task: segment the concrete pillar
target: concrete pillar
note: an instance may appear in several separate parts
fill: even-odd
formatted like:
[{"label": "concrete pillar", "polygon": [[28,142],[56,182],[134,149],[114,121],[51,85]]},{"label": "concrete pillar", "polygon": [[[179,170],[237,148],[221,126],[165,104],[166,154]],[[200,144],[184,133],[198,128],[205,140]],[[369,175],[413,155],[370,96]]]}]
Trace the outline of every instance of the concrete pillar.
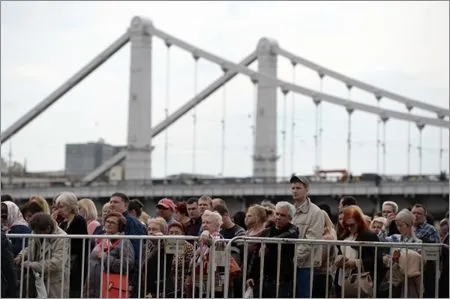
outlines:
[{"label": "concrete pillar", "polygon": [[152,64],[152,40],[150,30],[153,26],[151,21],[140,17],[134,17],[129,28],[131,48],[130,77],[130,84],[128,126],[127,155],[125,161],[125,180],[151,180],[151,117],[152,107],[151,86],[152,78],[151,74]]},{"label": "concrete pillar", "polygon": [[[277,175],[277,86],[270,82],[259,80],[257,90],[256,122],[253,157],[253,175],[255,178],[274,179]],[[262,38],[257,45],[258,65],[258,71],[273,77],[277,78],[277,56],[274,50],[278,46],[277,42],[266,38]]]}]

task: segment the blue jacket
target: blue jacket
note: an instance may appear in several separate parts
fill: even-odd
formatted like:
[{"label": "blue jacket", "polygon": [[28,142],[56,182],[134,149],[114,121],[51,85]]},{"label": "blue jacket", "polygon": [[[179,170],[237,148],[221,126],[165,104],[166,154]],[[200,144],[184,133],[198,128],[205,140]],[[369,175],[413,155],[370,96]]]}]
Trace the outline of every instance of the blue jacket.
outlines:
[{"label": "blue jacket", "polygon": [[[128,213],[126,210],[123,214],[127,221],[125,228],[124,234],[127,235],[147,235],[144,225],[140,223],[138,219]],[[130,240],[133,246],[135,254],[135,260],[139,261],[140,253],[140,248],[141,240],[135,239],[134,240]],[[144,245],[144,241],[142,241],[142,246]]]},{"label": "blue jacket", "polygon": [[[25,246],[23,246],[23,238],[10,238],[11,243],[12,245],[12,249],[14,257],[20,252],[23,248],[28,246],[28,240],[29,239],[25,238]],[[31,230],[28,226],[24,225],[15,225],[10,228],[10,229],[8,233],[11,234],[31,234]]]}]

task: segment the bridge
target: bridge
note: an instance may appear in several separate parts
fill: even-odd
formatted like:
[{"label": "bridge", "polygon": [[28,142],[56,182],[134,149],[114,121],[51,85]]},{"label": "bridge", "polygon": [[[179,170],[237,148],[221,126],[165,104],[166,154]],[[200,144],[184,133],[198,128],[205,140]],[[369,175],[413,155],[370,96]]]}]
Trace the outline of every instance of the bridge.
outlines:
[{"label": "bridge", "polygon": [[[346,172],[352,174],[352,150],[355,142],[352,138],[352,115],[360,112],[376,116],[376,154],[373,158],[375,166],[373,172],[383,178],[386,167],[386,126],[389,120],[398,120],[407,123],[405,132],[408,136],[407,152],[408,176],[413,145],[411,139],[412,124],[420,135],[418,147],[419,159],[418,177],[422,175],[422,135],[425,127],[439,128],[439,168],[436,173],[442,171],[444,154],[443,131],[449,129],[449,109],[400,95],[347,76],[306,59],[284,48],[271,38],[261,38],[255,49],[237,63],[228,60],[196,46],[156,27],[148,18],[134,16],[129,26],[119,38],[37,105],[2,132],[0,137],[2,145],[19,132],[127,44],[131,44],[128,126],[128,136],[125,149],[116,154],[94,170],[78,180],[68,182],[63,186],[37,186],[33,183],[3,184],[2,191],[23,199],[37,193],[50,199],[59,192],[70,190],[83,197],[103,198],[118,190],[123,191],[133,197],[157,198],[166,196],[181,197],[205,194],[234,197],[269,196],[289,196],[289,189],[285,180],[279,180],[278,162],[281,157],[282,175],[289,176],[288,165],[297,152],[292,140],[290,154],[287,148],[287,121],[279,131],[277,123],[278,95],[282,96],[285,115],[287,110],[287,97],[292,95],[293,105],[300,100],[296,95],[310,98],[316,107],[314,141],[315,154],[314,158],[315,170],[323,169],[322,160],[324,153],[322,146],[323,120],[320,112],[324,104],[340,106],[347,114],[348,120],[346,146]],[[222,182],[213,180],[207,184],[158,184],[152,174],[152,152],[154,148],[152,140],[187,113],[192,113],[193,136],[192,153],[193,174],[197,160],[197,107],[221,87],[225,90],[226,84],[238,74],[248,77],[254,89],[255,110],[252,115],[253,161],[252,177],[263,179],[250,182]],[[222,69],[223,74],[197,93],[197,83],[194,83],[195,95],[184,104],[170,114],[166,105],[164,120],[152,127],[152,47],[154,38],[158,38],[165,44],[168,56],[171,48],[176,47],[191,54],[195,65],[194,82],[198,81],[198,60],[210,61]],[[372,197],[395,195],[404,196],[424,196],[429,195],[448,196],[449,190],[448,177],[443,180],[394,181],[369,182],[348,180],[344,182],[317,181],[311,184],[311,194],[317,196],[336,196],[345,194]],[[291,82],[277,78],[278,56],[289,60],[294,70],[301,66],[316,72],[320,82],[320,90],[311,89],[296,83],[295,76]],[[340,82],[348,89],[348,99],[323,92],[323,78],[330,78]],[[99,178],[116,165],[124,165],[124,180],[119,182],[99,183]],[[351,92],[356,89],[371,93],[379,106],[352,99]],[[224,115],[221,121],[222,128],[221,161],[221,175],[225,173],[225,132],[226,120]],[[402,111],[379,107],[381,99],[402,104],[406,110]],[[277,134],[281,132],[282,144],[281,156],[278,154]],[[290,130],[293,139],[298,126],[293,118]],[[434,117],[414,114],[417,109],[436,115]],[[168,146],[166,135],[164,148],[166,165]],[[256,60],[259,68],[255,71],[249,67]]]}]

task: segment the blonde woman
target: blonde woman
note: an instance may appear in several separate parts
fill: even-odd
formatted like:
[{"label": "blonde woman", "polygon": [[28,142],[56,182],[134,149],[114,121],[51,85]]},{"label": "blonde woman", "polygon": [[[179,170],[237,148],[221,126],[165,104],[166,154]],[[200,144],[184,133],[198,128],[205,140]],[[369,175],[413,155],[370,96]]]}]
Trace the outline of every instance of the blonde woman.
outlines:
[{"label": "blonde woman", "polygon": [[87,230],[89,235],[92,235],[95,230],[100,224],[97,220],[98,216],[96,207],[94,203],[91,199],[85,198],[82,199],[78,201],[79,210],[79,214],[86,220],[87,224]]},{"label": "blonde woman", "polygon": [[36,196],[31,196],[28,201],[29,202],[35,202],[42,208],[44,213],[50,215],[51,212],[50,209],[48,202],[41,196],[34,195]]},{"label": "blonde woman", "polygon": [[[75,194],[71,192],[64,192],[56,198],[56,203],[59,208],[59,214],[63,219],[59,226],[62,229],[69,235],[88,235],[86,220],[80,215],[79,216],[78,200]],[[83,248],[83,240],[72,238],[70,244],[70,298],[80,298],[82,281],[82,274],[81,267],[83,260],[83,255],[85,264],[87,265],[88,257],[88,248],[89,242],[85,242],[85,248]],[[84,268],[86,271],[87,267]]]},{"label": "blonde woman", "polygon": [[[314,274],[313,291],[312,298],[326,298],[326,291],[328,288],[328,298],[331,294],[332,288],[331,288],[334,277],[331,273],[333,273],[334,260],[337,250],[336,246],[332,245],[322,245],[322,259],[321,266],[314,269]],[[337,235],[332,222],[326,211],[322,210],[321,211],[324,216],[324,230],[323,239],[333,241],[337,240]],[[328,285],[327,282],[327,276],[328,278]]]}]

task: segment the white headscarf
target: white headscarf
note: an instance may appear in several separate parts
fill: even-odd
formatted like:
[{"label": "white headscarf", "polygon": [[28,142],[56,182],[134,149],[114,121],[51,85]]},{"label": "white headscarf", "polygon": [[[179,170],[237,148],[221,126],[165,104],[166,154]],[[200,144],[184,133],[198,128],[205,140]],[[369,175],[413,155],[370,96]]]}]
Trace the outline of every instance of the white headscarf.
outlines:
[{"label": "white headscarf", "polygon": [[6,202],[2,202],[7,206],[8,213],[7,211],[7,231],[9,231],[13,226],[20,225],[24,225],[28,227],[28,224],[23,217],[23,216],[18,206],[13,202],[9,201],[4,201]]}]

